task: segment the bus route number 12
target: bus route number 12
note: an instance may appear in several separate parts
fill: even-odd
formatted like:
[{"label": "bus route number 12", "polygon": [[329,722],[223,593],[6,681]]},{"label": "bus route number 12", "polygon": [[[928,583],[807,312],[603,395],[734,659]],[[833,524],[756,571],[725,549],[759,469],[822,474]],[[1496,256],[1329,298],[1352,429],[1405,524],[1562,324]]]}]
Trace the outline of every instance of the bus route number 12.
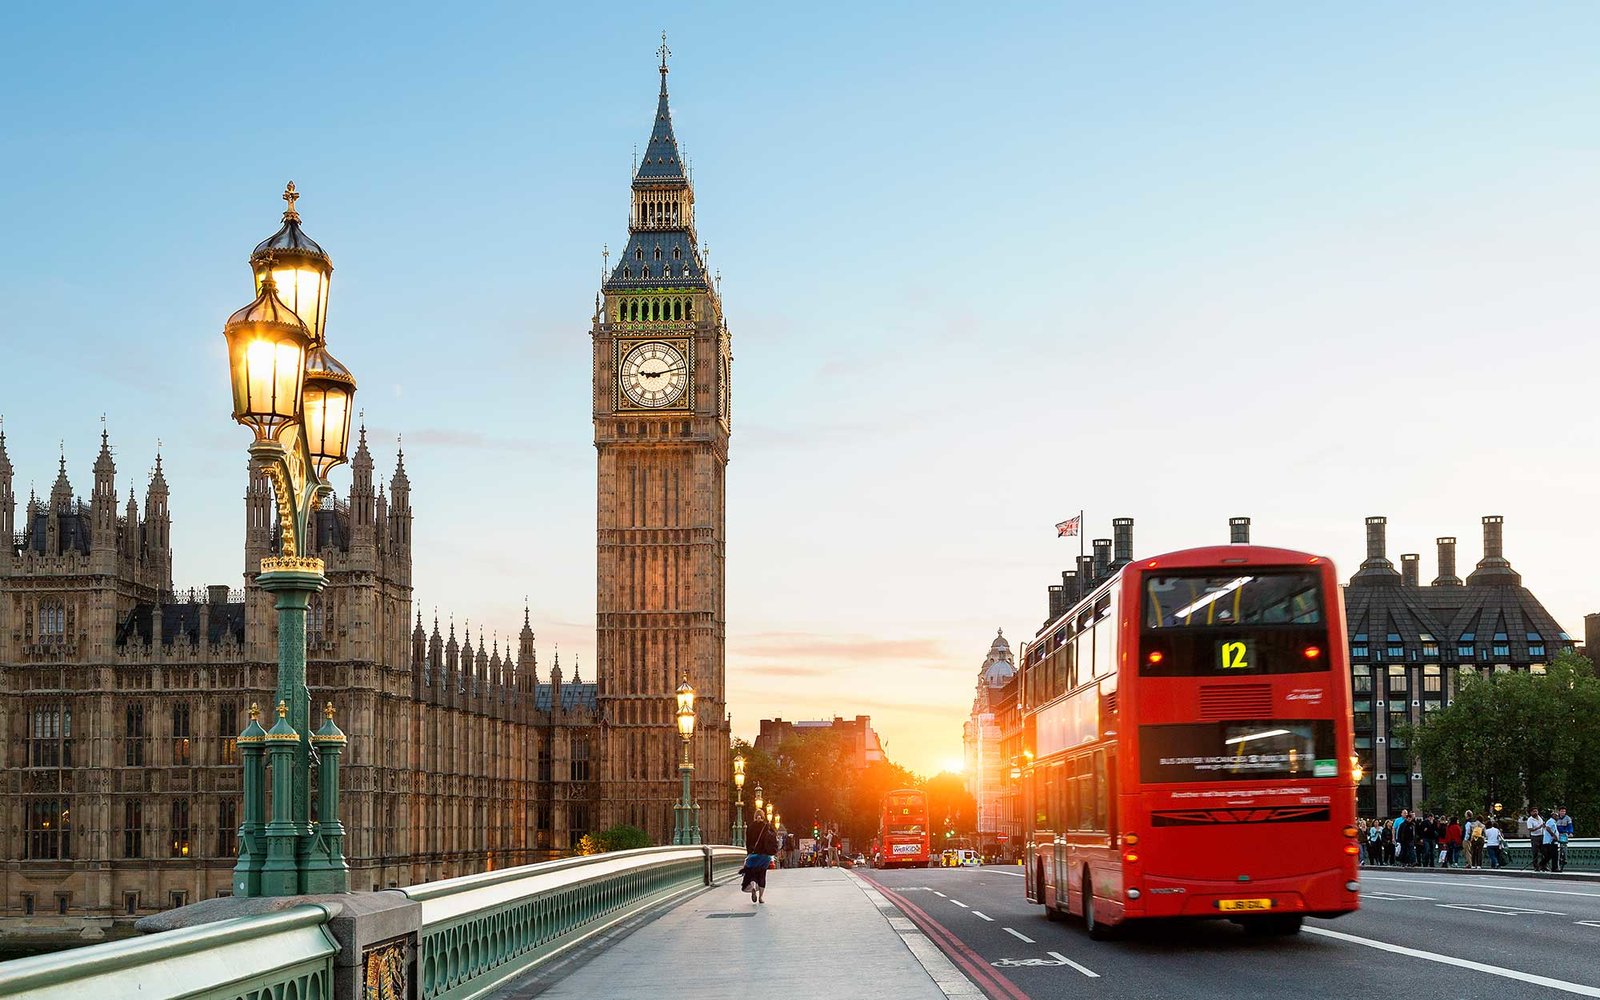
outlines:
[{"label": "bus route number 12", "polygon": [[1225,670],[1250,670],[1254,658],[1252,644],[1245,640],[1231,640],[1219,643],[1219,651],[1220,669]]}]

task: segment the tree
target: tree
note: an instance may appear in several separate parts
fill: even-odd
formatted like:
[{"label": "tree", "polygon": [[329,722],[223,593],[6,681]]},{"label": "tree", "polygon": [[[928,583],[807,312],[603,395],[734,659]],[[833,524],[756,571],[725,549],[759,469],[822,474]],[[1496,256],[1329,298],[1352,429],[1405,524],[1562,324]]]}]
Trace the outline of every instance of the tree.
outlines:
[{"label": "tree", "polygon": [[1567,652],[1555,659],[1543,675],[1520,672],[1478,674],[1464,673],[1456,696],[1448,707],[1428,713],[1420,725],[1402,727],[1397,734],[1415,754],[1429,783],[1428,808],[1456,813],[1469,809],[1481,811],[1499,801],[1511,812],[1533,805],[1544,809],[1564,804],[1577,817],[1600,820],[1600,772],[1591,763],[1600,757],[1600,682],[1589,659]]},{"label": "tree", "polygon": [[937,841],[947,829],[959,835],[964,831],[975,830],[976,822],[976,804],[974,796],[969,792],[961,775],[948,772],[943,772],[925,781],[924,788],[928,797],[929,820]]},{"label": "tree", "polygon": [[581,838],[578,848],[578,853],[584,855],[643,848],[653,846],[648,834],[640,828],[625,824],[619,824],[599,833],[587,834]]}]

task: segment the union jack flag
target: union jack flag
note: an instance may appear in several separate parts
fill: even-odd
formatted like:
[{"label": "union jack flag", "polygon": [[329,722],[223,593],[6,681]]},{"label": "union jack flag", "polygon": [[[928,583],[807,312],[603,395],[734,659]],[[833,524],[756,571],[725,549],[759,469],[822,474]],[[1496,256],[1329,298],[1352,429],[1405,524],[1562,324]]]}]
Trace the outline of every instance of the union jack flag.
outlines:
[{"label": "union jack flag", "polygon": [[1080,514],[1070,519],[1057,523],[1056,528],[1058,537],[1074,537],[1078,535],[1080,530],[1082,514]]}]

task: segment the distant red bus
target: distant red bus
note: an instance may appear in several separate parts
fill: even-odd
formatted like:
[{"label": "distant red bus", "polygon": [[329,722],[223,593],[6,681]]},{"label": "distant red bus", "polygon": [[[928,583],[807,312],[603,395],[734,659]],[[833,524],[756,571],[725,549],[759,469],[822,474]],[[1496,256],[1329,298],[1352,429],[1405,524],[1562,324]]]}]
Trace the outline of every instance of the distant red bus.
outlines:
[{"label": "distant red bus", "polygon": [[1165,917],[1227,917],[1258,933],[1296,933],[1306,915],[1335,916],[1357,909],[1359,892],[1351,702],[1342,595],[1330,560],[1300,552],[1242,544],[1182,551],[1129,563],[1023,646],[1025,732],[1033,755],[1024,775],[1027,897],[1054,919],[1065,912],[1082,917],[1091,937],[1104,938],[1125,921]]},{"label": "distant red bus", "polygon": [[909,867],[926,867],[930,859],[930,841],[926,792],[919,789],[899,789],[890,791],[885,795],[881,812],[875,863],[878,868]]}]

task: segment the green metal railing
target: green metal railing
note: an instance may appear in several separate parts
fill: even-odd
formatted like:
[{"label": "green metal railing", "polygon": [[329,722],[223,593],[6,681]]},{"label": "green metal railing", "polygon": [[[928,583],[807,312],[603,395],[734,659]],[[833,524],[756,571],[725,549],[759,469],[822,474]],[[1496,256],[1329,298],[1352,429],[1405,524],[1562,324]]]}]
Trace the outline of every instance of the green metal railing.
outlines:
[{"label": "green metal railing", "polygon": [[[1581,872],[1600,872],[1600,838],[1574,838],[1568,842],[1565,870]],[[1509,869],[1532,868],[1532,850],[1529,841],[1525,839],[1508,841],[1507,846]]]},{"label": "green metal railing", "polygon": [[331,913],[320,905],[301,905],[271,914],[236,918],[147,937],[107,943],[0,963],[0,997],[33,1000],[75,1000],[132,996],[178,1000],[331,1000],[333,963],[339,947],[325,925]]},{"label": "green metal railing", "polygon": [[421,904],[422,922],[417,958],[418,996],[425,1000],[466,1000],[485,994],[515,976],[644,909],[705,885],[740,868],[746,852],[734,847],[683,846],[651,848],[556,861],[463,877],[394,890]]},{"label": "green metal railing", "polygon": [[[742,864],[745,850],[727,845],[652,848],[559,860],[391,890],[419,904],[414,995],[426,1000],[469,1000],[493,990],[515,976],[635,914],[733,874]],[[0,1000],[86,1000],[104,997],[139,997],[151,1000],[332,1000],[338,945],[327,924],[335,913],[322,905],[303,904],[271,914],[235,918],[184,929],[0,963]]]}]

